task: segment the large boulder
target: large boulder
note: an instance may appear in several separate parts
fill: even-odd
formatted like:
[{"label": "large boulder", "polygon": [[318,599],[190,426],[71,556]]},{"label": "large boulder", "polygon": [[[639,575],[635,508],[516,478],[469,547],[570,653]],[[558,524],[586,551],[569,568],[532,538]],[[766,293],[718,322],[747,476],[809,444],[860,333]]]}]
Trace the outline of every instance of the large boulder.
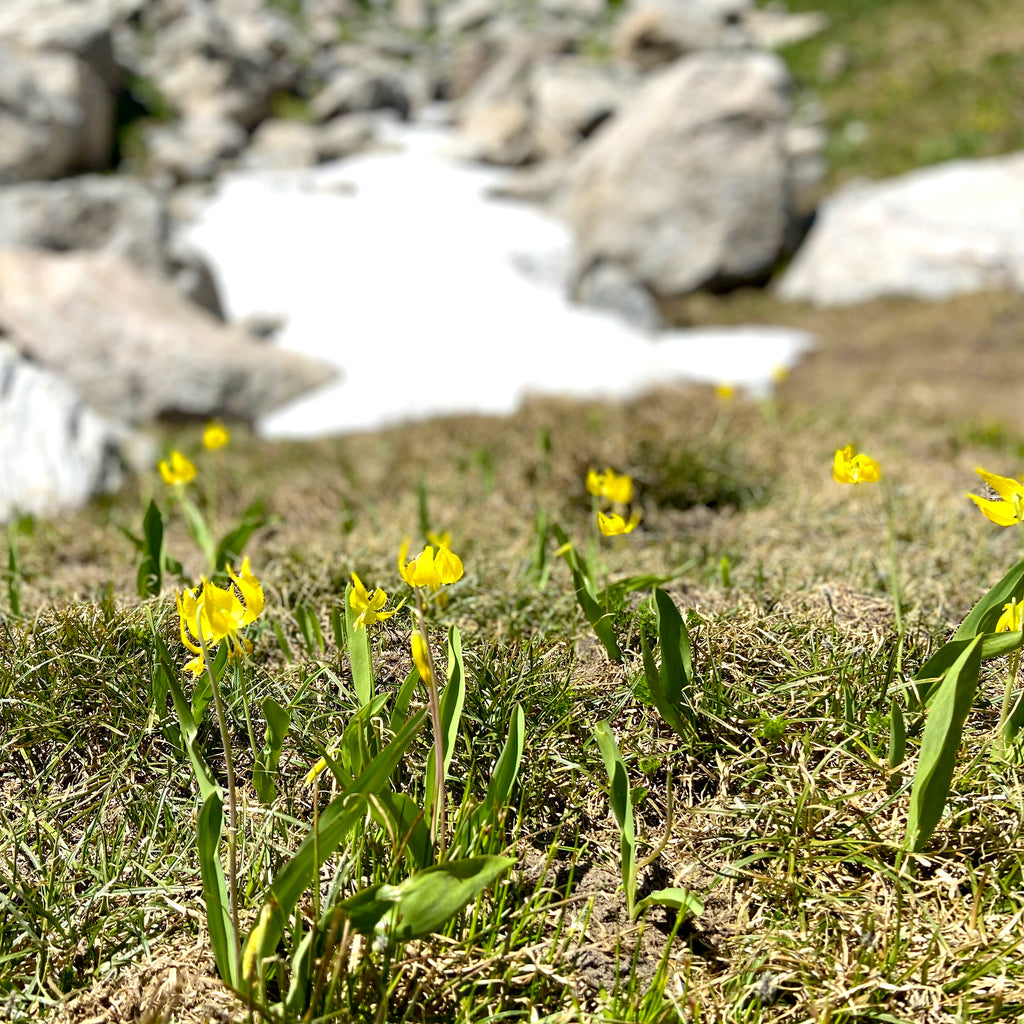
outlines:
[{"label": "large boulder", "polygon": [[182,298],[171,283],[142,272],[114,256],[103,253],[54,253],[9,247],[0,251],[0,319],[14,345],[33,360],[63,377],[98,411],[137,423],[161,416],[220,416],[250,420],[325,384],[336,375],[333,367],[257,342],[240,330],[224,326],[210,314]]},{"label": "large boulder", "polygon": [[91,411],[68,383],[23,359],[11,345],[0,341],[0,463],[4,468],[0,478],[0,522],[21,514],[49,515],[77,508],[95,493],[115,489],[120,480],[123,460],[121,452],[129,437],[126,428]]},{"label": "large boulder", "polygon": [[780,283],[779,294],[785,299],[827,306],[850,304],[892,295],[939,299],[961,293],[991,289],[1024,289],[1024,152],[977,161],[956,161],[873,183],[853,183],[842,188],[821,205],[814,227]]},{"label": "large boulder", "polygon": [[27,182],[0,188],[0,247],[15,246],[63,251],[80,250],[101,250],[126,258],[137,267],[162,272],[166,265],[165,250],[168,234],[166,201],[160,192],[142,181],[127,176],[84,175],[57,181]]},{"label": "large boulder", "polygon": [[51,178],[83,170],[102,169],[108,165],[112,151],[114,134],[114,99],[101,78],[89,65],[68,52],[19,50],[0,42],[0,185],[40,178]]},{"label": "large boulder", "polygon": [[692,55],[651,76],[643,87],[583,147],[567,184],[561,210],[574,232],[576,282],[604,263],[612,263],[659,297],[676,296],[704,288],[715,289],[766,279],[785,244],[789,219],[789,174],[785,138],[789,110],[789,76],[780,58],[766,52],[718,51]]}]

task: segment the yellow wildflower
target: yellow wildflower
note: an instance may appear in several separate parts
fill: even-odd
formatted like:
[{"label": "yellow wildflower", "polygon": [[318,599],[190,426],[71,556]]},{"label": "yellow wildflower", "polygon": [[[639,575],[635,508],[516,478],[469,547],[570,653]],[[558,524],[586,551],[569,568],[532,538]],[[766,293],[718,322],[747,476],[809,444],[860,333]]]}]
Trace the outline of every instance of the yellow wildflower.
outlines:
[{"label": "yellow wildflower", "polygon": [[383,610],[387,600],[387,594],[381,589],[377,588],[371,596],[367,589],[358,576],[354,571],[351,575],[352,581],[352,589],[350,595],[350,605],[358,614],[354,624],[356,629],[360,629],[391,617],[400,609],[404,601],[395,608],[387,611]]},{"label": "yellow wildflower", "polygon": [[208,422],[204,430],[202,441],[204,447],[209,450],[213,450],[218,449],[228,444],[230,440],[230,434],[224,425],[220,421],[215,420]]},{"label": "yellow wildflower", "polygon": [[717,398],[724,403],[729,401],[735,396],[736,390],[735,386],[729,383],[723,383],[716,385],[714,390]]},{"label": "yellow wildflower", "polygon": [[606,514],[598,511],[598,523],[600,531],[604,536],[616,536],[630,533],[640,523],[640,516],[634,512],[627,521],[621,516],[615,513]]},{"label": "yellow wildflower", "polygon": [[1022,619],[1024,619],[1024,602],[1019,602],[1014,598],[1004,605],[1002,614],[995,627],[995,632],[1010,631],[1020,631],[1022,627]]},{"label": "yellow wildflower", "polygon": [[988,519],[1000,526],[1010,526],[1021,522],[1024,517],[1024,482],[996,475],[977,467],[976,471],[982,478],[999,496],[999,500],[980,497],[973,494],[968,495]]},{"label": "yellow wildflower", "polygon": [[197,474],[196,466],[183,454],[177,450],[173,450],[170,454],[169,459],[161,460],[158,464],[158,468],[165,483],[172,485],[182,485],[191,481]]},{"label": "yellow wildflower", "polygon": [[233,585],[222,589],[203,577],[199,587],[185,589],[177,598],[181,643],[197,656],[185,666],[195,676],[204,671],[203,644],[213,645],[227,638],[233,656],[239,656],[250,648],[247,642],[238,635],[240,629],[255,620],[262,611],[264,600],[261,586],[250,570],[249,559],[245,558],[239,576],[227,568]]},{"label": "yellow wildflower", "polygon": [[423,586],[438,587],[456,582],[464,573],[464,568],[460,558],[445,546],[439,547],[436,553],[431,545],[427,545],[419,555],[411,561],[407,561],[409,542],[404,540],[400,550],[398,560],[399,571],[404,581],[414,588]]},{"label": "yellow wildflower", "polygon": [[878,481],[880,477],[880,468],[878,462],[863,453],[854,455],[854,446],[849,445],[835,453],[833,469],[833,477],[836,482],[849,484],[868,483],[873,483]]},{"label": "yellow wildflower", "polygon": [[609,467],[602,473],[590,468],[587,475],[586,486],[589,493],[595,496],[603,497],[615,503],[626,505],[632,501],[634,490],[633,480],[630,476],[617,474]]}]

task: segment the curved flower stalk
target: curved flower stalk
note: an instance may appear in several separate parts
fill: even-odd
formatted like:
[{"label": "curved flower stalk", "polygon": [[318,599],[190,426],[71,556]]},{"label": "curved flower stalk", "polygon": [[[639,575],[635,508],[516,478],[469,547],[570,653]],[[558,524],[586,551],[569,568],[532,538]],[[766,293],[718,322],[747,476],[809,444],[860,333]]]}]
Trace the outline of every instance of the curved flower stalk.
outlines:
[{"label": "curved flower stalk", "polygon": [[999,497],[995,499],[980,496],[973,494],[968,495],[985,517],[998,525],[1006,527],[1020,523],[1024,518],[1024,481],[998,476],[977,466],[976,471],[983,481],[991,487]]},{"label": "curved flower stalk", "polygon": [[[185,667],[196,677],[205,669],[209,679],[224,753],[228,793],[228,889],[234,948],[234,965],[240,962],[240,938],[237,883],[237,802],[235,772],[223,698],[210,646],[225,641],[229,646],[231,656],[244,657],[252,647],[239,633],[241,629],[256,619],[263,610],[264,598],[262,587],[250,568],[249,559],[245,557],[238,575],[228,566],[231,586],[222,588],[203,578],[199,587],[185,589],[177,598],[180,634],[184,646],[196,655]],[[217,833],[219,837],[220,810],[217,804]]]},{"label": "curved flower stalk", "polygon": [[415,602],[415,627],[411,640],[413,659],[422,681],[427,690],[434,737],[436,794],[431,821],[431,840],[438,842],[441,852],[445,847],[446,822],[445,817],[445,758],[443,728],[436,671],[434,667],[426,624],[426,603],[433,598],[443,598],[442,587],[455,583],[464,576],[464,567],[460,558],[450,548],[449,534],[433,535],[429,538],[437,543],[437,550],[429,543],[414,559],[408,560],[409,540],[403,540],[398,557],[398,566],[401,577],[413,590]]}]

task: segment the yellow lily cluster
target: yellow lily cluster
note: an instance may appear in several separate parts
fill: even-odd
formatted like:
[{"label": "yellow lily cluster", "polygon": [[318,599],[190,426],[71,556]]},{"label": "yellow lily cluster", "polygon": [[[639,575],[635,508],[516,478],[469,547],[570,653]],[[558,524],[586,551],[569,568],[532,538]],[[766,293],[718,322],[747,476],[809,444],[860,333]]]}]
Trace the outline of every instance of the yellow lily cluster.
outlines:
[{"label": "yellow lily cluster", "polygon": [[234,657],[242,656],[251,649],[251,645],[239,636],[239,631],[258,617],[262,611],[264,602],[262,587],[250,569],[249,558],[244,558],[239,575],[227,568],[233,586],[221,588],[204,577],[199,587],[185,589],[177,598],[181,640],[184,646],[197,656],[184,667],[196,677],[204,671],[203,646],[209,647],[226,639]]},{"label": "yellow lily cluster", "polygon": [[436,589],[443,585],[455,583],[465,574],[462,560],[449,548],[450,538],[446,535],[441,537],[431,536],[437,545],[437,550],[430,544],[426,545],[421,553],[412,560],[408,560],[409,540],[403,541],[398,558],[399,573],[404,581],[413,588],[427,587]]},{"label": "yellow lily cluster", "polygon": [[975,472],[999,495],[998,499],[985,498],[970,493],[969,496],[988,519],[1000,526],[1012,526],[1024,520],[1024,481],[998,476],[978,467]]},{"label": "yellow lily cluster", "polygon": [[863,453],[856,454],[853,445],[849,445],[835,452],[833,467],[833,479],[838,483],[849,484],[872,483],[877,482],[880,478],[880,467],[877,461]]},{"label": "yellow lily cluster", "polygon": [[[634,483],[631,477],[625,474],[616,474],[609,466],[603,473],[590,468],[587,475],[586,484],[587,491],[592,495],[623,507],[628,506],[634,497]],[[639,514],[633,511],[627,519],[617,512],[607,512],[599,510],[597,514],[599,531],[605,536],[616,536],[630,533],[640,522]]]}]

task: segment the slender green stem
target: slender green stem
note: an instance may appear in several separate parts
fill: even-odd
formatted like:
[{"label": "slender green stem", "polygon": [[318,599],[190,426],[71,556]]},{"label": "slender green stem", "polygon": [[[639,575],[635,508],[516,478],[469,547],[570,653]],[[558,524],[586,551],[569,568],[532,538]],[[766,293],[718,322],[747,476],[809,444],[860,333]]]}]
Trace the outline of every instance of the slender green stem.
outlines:
[{"label": "slender green stem", "polygon": [[431,841],[437,843],[439,854],[443,856],[445,849],[446,822],[445,807],[445,781],[443,728],[441,718],[440,700],[436,681],[437,677],[427,631],[423,598],[419,588],[415,588],[416,610],[416,625],[423,640],[428,669],[428,679],[423,681],[428,693],[428,703],[433,729],[435,760],[435,797],[431,819]]},{"label": "slender green stem", "polygon": [[1021,659],[1021,649],[1014,651],[1011,657],[1009,672],[1006,678],[998,728],[998,734],[1005,746],[1007,740],[1006,730],[1011,711],[1012,696],[1017,677]]},{"label": "slender green stem", "polygon": [[228,806],[228,877],[230,909],[233,929],[233,938],[236,968],[241,962],[240,933],[237,886],[237,799],[235,774],[224,704],[217,675],[213,670],[211,654],[202,630],[200,613],[196,622],[196,631],[202,651],[204,663],[211,685],[225,759],[226,767]]}]

